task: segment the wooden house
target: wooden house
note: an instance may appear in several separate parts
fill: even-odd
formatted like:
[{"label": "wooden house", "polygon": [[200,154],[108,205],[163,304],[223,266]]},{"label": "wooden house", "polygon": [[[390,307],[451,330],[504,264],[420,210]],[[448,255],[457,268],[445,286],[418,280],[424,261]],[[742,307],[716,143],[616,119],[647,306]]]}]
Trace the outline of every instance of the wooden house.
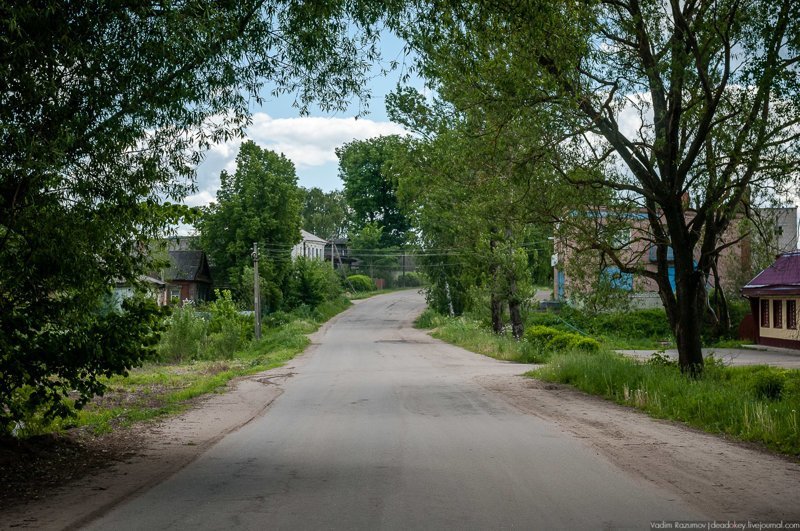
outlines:
[{"label": "wooden house", "polygon": [[759,344],[781,347],[800,349],[800,332],[798,328],[798,307],[800,307],[800,250],[780,255],[772,265],[760,273],[742,288],[742,295],[749,299],[755,329],[754,340]]}]

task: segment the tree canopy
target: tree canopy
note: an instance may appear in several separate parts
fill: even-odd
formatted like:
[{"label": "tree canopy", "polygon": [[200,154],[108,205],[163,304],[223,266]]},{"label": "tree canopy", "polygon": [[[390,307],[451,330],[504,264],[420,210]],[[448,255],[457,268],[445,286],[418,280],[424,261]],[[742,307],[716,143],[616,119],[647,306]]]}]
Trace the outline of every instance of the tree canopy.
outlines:
[{"label": "tree canopy", "polygon": [[217,283],[226,283],[242,294],[242,273],[252,262],[253,243],[258,242],[261,256],[260,271],[268,286],[264,293],[267,303],[266,309],[276,310],[281,305],[291,263],[290,251],[293,245],[300,241],[300,221],[301,198],[293,163],[284,156],[261,148],[251,141],[243,142],[236,160],[237,168],[233,175],[223,171],[220,176],[221,186],[217,194],[217,201],[206,208],[198,225],[201,236],[201,246],[207,251]]},{"label": "tree canopy", "polygon": [[327,193],[316,187],[308,189],[301,188],[302,198],[302,225],[305,230],[325,239],[341,238],[347,235],[349,220],[349,208],[343,192],[339,190],[333,190]]},{"label": "tree canopy", "polygon": [[346,144],[336,150],[339,161],[339,175],[344,183],[344,194],[351,209],[353,230],[360,231],[368,224],[377,223],[383,228],[380,242],[382,246],[398,246],[404,243],[411,225],[399,207],[396,195],[397,183],[392,179],[389,167],[393,152],[402,145],[403,139],[397,136],[387,136],[363,140],[356,140]]},{"label": "tree canopy", "polygon": [[[700,338],[708,277],[723,248],[731,243],[721,237],[739,213],[748,209],[761,191],[783,190],[796,180],[800,152],[797,132],[800,121],[798,64],[800,5],[792,0],[768,1],[660,2],[653,0],[600,1],[588,4],[566,4],[532,0],[521,2],[420,2],[401,29],[419,52],[422,73],[431,80],[440,95],[461,110],[479,106],[498,119],[497,131],[507,122],[522,118],[541,131],[538,140],[549,144],[554,154],[552,167],[561,180],[577,189],[606,189],[605,200],[633,204],[647,215],[648,239],[657,256],[655,272],[626,262],[623,249],[607,245],[608,239],[592,243],[623,271],[643,275],[655,282],[677,340],[682,368],[693,372],[703,367]],[[675,270],[675,288],[670,284],[669,267]],[[560,214],[566,221],[575,207]]]},{"label": "tree canopy", "polygon": [[377,36],[371,28],[386,6],[340,0],[271,2],[248,0],[221,3],[199,0],[180,2],[122,2],[51,0],[7,3],[0,12],[0,198],[0,432],[12,429],[16,422],[40,409],[50,414],[64,413],[67,392],[77,389],[82,402],[102,388],[98,376],[124,371],[148,353],[135,346],[149,343],[153,310],[126,305],[122,313],[103,314],[99,301],[116,281],[133,282],[149,269],[147,241],[160,236],[188,211],[172,205],[194,189],[194,168],[206,146],[241,133],[248,121],[251,102],[258,102],[265,82],[273,93],[292,93],[300,110],[316,99],[323,108],[342,108],[352,94],[364,94],[366,70],[377,53]]}]

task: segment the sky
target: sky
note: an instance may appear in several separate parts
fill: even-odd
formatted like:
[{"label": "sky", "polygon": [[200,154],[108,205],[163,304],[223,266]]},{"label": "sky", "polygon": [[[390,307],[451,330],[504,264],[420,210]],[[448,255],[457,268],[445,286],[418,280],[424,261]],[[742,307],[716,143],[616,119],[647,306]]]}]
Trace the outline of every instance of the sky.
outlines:
[{"label": "sky", "polygon": [[[252,140],[260,146],[283,154],[295,163],[299,185],[307,188],[318,187],[325,191],[342,188],[342,183],[338,176],[338,162],[335,152],[336,148],[355,139],[361,140],[383,135],[406,134],[400,125],[391,123],[386,116],[385,96],[395,88],[402,74],[402,70],[396,70],[385,76],[380,75],[380,66],[376,65],[370,78],[369,87],[371,94],[368,113],[356,119],[359,109],[358,101],[354,100],[348,109],[334,113],[326,113],[313,106],[305,117],[292,104],[294,99],[291,94],[278,97],[265,97],[263,104],[252,109],[253,113],[252,124],[246,131],[246,138],[215,145],[206,153],[204,161],[197,168],[197,192],[183,201],[190,206],[203,206],[213,201],[220,184],[219,174],[223,169],[231,173],[235,171],[235,159],[241,144],[244,140]],[[387,33],[382,36],[381,51],[385,63],[393,59],[402,60],[402,41]],[[422,89],[422,81],[416,80],[411,82]]]}]

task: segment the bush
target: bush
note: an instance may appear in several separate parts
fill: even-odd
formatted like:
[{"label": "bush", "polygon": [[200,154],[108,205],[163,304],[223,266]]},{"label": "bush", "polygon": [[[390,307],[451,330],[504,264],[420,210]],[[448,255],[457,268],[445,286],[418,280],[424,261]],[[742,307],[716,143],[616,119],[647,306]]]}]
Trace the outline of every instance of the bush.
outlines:
[{"label": "bush", "polygon": [[414,272],[408,272],[404,275],[398,276],[395,282],[395,287],[418,287],[424,284],[422,275],[418,273]]},{"label": "bush", "polygon": [[550,339],[546,344],[547,348],[556,351],[564,351],[570,349],[574,342],[576,337],[574,334],[566,333],[559,333]]},{"label": "bush", "polygon": [[211,317],[208,327],[208,347],[202,357],[214,359],[231,359],[236,351],[241,349],[252,336],[254,325],[250,317],[242,315],[238,312],[229,290],[215,290],[216,300],[208,305]]},{"label": "bush", "polygon": [[158,347],[158,352],[162,360],[177,362],[200,357],[205,347],[207,332],[207,322],[196,310],[193,305],[187,304],[182,307],[177,307],[173,310],[172,314],[166,321],[166,330]]},{"label": "bush", "polygon": [[780,400],[782,396],[785,384],[785,377],[779,372],[773,371],[756,373],[753,377],[751,386],[753,392],[757,398],[767,400]]},{"label": "bush", "polygon": [[342,294],[338,276],[328,263],[315,260],[310,260],[300,257],[293,263],[289,281],[288,292],[286,299],[289,307],[294,308],[304,305],[315,307],[327,300],[331,300]]},{"label": "bush", "polygon": [[347,277],[347,282],[350,287],[356,292],[362,292],[371,291],[375,289],[374,282],[368,276],[364,275],[352,275]]},{"label": "bush", "polygon": [[585,337],[574,335],[570,344],[570,347],[584,352],[593,353],[599,352],[600,348],[600,343],[596,340],[592,338]]},{"label": "bush", "polygon": [[552,327],[538,325],[529,328],[525,331],[524,338],[530,342],[548,342],[558,335],[563,334],[563,332]]}]

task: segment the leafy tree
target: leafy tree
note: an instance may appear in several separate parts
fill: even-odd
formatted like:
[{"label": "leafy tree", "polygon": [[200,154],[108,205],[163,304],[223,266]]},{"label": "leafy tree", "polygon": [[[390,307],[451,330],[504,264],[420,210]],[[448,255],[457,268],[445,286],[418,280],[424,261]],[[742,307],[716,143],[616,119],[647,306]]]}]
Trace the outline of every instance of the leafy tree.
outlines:
[{"label": "leafy tree", "polygon": [[344,193],[338,189],[325,193],[320,188],[314,187],[309,189],[300,188],[303,195],[302,204],[302,225],[305,230],[325,239],[341,238],[347,235],[349,211]]},{"label": "leafy tree", "polygon": [[97,377],[124,371],[148,354],[138,346],[149,343],[155,309],[129,302],[120,313],[98,314],[99,301],[116,279],[134,282],[149,269],[146,243],[160,236],[188,211],[171,205],[193,190],[193,169],[209,144],[236,136],[247,123],[250,106],[267,80],[274,93],[294,93],[301,109],[314,99],[327,108],[342,108],[352,93],[363,93],[368,61],[376,55],[376,33],[362,30],[384,14],[384,6],[361,1],[323,0],[315,2],[246,0],[220,3],[203,0],[176,2],[124,2],[48,0],[40,2],[6,2],[0,10],[0,209],[0,431],[5,431],[27,411],[39,409],[50,414],[63,414],[62,400],[70,390],[79,390],[79,404],[103,389]]},{"label": "leafy tree", "polygon": [[290,306],[295,308],[304,305],[313,308],[328,300],[332,300],[342,295],[342,290],[339,277],[330,264],[317,260],[312,260],[304,257],[300,257],[293,262],[287,298]]},{"label": "leafy tree", "polygon": [[373,278],[396,268],[398,264],[399,249],[395,247],[386,247],[382,245],[385,240],[383,227],[376,222],[370,222],[350,238],[351,255],[360,261],[359,270]]},{"label": "leafy tree", "polygon": [[[291,263],[290,248],[300,240],[300,197],[293,163],[284,156],[261,148],[251,141],[243,142],[236,160],[237,168],[233,176],[224,171],[220,175],[221,186],[217,194],[217,201],[206,208],[198,225],[201,236],[201,244],[208,254],[216,278],[237,289],[245,300],[243,273],[252,263],[253,242],[258,242],[261,256],[259,273],[267,285],[263,293],[266,299],[265,309],[277,310],[282,302],[282,295],[286,290]],[[246,284],[248,289],[252,288],[252,283]]]},{"label": "leafy tree", "polygon": [[[523,332],[522,301],[530,296],[531,280],[528,254],[525,250],[526,239],[535,232],[530,224],[536,220],[532,204],[546,203],[544,194],[533,192],[542,173],[536,154],[520,150],[520,136],[524,131],[508,125],[501,134],[487,135],[489,117],[475,109],[461,113],[439,100],[427,101],[413,90],[400,90],[388,99],[390,116],[421,136],[421,140],[410,143],[404,157],[398,151],[394,165],[400,185],[400,198],[420,229],[423,249],[421,264],[433,282],[429,294],[437,308],[453,305],[452,312],[464,310],[453,291],[482,285],[488,293],[493,329],[499,334],[503,329],[503,305],[508,304],[514,336],[521,337]],[[447,305],[434,300],[445,296]],[[528,163],[516,163],[517,158]]]},{"label": "leafy tree", "polygon": [[353,230],[360,231],[368,224],[377,223],[384,228],[379,246],[401,246],[405,241],[410,225],[398,204],[396,193],[396,183],[390,176],[389,165],[393,152],[402,145],[403,139],[397,136],[385,136],[362,141],[358,140],[346,144],[336,150],[339,161],[339,175],[344,183],[344,194],[352,213]]},{"label": "leafy tree", "polygon": [[[677,341],[681,369],[694,373],[702,370],[701,336],[707,279],[723,248],[733,242],[724,240],[725,231],[741,211],[749,209],[747,190],[780,190],[796,178],[800,152],[796,133],[800,115],[797,68],[800,39],[800,4],[793,0],[766,1],[660,2],[653,0],[605,0],[584,4],[566,4],[534,0],[519,2],[423,2],[401,26],[420,53],[423,74],[436,82],[439,93],[461,110],[479,105],[498,116],[551,115],[552,149],[557,152],[563,181],[579,187],[599,187],[610,191],[613,197],[636,201],[647,217],[650,244],[655,248],[657,271],[626,264],[620,251],[598,240],[594,245],[623,271],[643,275],[655,282]],[[674,254],[675,288],[669,283],[669,248]]]}]

